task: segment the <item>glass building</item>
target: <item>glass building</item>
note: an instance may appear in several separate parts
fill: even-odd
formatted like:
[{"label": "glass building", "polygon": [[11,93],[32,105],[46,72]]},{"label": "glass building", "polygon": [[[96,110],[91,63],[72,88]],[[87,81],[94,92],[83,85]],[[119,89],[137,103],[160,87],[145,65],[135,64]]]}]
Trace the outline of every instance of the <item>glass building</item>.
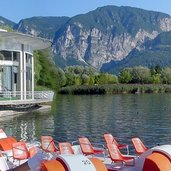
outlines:
[{"label": "glass building", "polygon": [[23,100],[34,99],[34,60],[33,51],[47,48],[51,46],[51,42],[47,40],[39,38],[34,37],[27,35],[15,32],[7,32],[3,30],[0,30],[0,98],[8,99],[8,98],[12,99]]}]

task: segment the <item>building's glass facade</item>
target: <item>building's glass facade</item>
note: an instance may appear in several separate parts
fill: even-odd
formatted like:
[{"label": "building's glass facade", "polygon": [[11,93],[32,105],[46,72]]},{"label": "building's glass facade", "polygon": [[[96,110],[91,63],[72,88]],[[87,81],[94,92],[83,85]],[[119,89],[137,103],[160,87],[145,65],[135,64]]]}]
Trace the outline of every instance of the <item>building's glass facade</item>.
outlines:
[{"label": "building's glass facade", "polygon": [[33,93],[33,87],[34,80],[33,71],[33,57],[32,53],[24,51],[18,50],[20,51],[6,50],[0,50],[0,92],[9,92],[7,93],[11,92],[13,97],[16,97],[20,99],[32,99]]},{"label": "building's glass facade", "polygon": [[37,50],[44,49],[51,46],[51,42],[44,39],[38,38],[31,36],[15,32],[8,32],[4,30],[0,30],[0,100],[9,100],[8,96],[10,99],[19,100],[34,100],[34,69],[33,50]]}]

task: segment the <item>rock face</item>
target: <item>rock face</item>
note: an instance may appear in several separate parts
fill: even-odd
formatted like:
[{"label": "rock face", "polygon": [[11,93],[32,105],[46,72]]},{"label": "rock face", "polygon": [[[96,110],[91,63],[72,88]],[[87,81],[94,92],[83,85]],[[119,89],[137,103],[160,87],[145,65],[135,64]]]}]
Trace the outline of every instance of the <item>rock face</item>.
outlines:
[{"label": "rock face", "polygon": [[111,61],[119,61],[123,59],[130,53],[132,49],[136,48],[140,50],[142,48],[141,46],[145,41],[153,39],[160,33],[164,31],[171,31],[171,16],[162,13],[147,11],[129,7],[124,7],[106,6],[108,7],[103,7],[96,10],[83,15],[75,16],[60,29],[56,33],[54,40],[54,50],[56,54],[57,62],[58,58],[62,58],[66,61],[70,59],[74,59],[91,65],[98,69],[102,68],[102,65]]}]

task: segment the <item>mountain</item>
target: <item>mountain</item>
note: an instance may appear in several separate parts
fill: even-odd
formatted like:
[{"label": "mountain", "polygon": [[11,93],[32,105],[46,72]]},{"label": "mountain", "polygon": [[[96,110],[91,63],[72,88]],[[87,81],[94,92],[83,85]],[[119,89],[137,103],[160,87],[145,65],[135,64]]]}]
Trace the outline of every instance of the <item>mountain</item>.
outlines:
[{"label": "mountain", "polygon": [[117,73],[124,68],[138,66],[145,66],[150,68],[150,67],[158,65],[162,67],[171,67],[171,31],[167,32],[164,32],[158,35],[154,40],[148,41],[142,45],[141,49],[133,49],[126,58],[121,61],[111,61],[110,63],[106,64],[105,63],[101,69],[101,71],[105,71],[113,73]]},{"label": "mountain", "polygon": [[33,18],[29,18],[21,20],[19,23],[14,26],[14,29],[18,31],[23,33],[32,35],[48,39],[53,39],[55,32],[64,24],[69,20],[69,17],[31,17]]},{"label": "mountain", "polygon": [[171,29],[171,17],[167,14],[130,7],[105,6],[89,12],[85,14],[78,15],[70,18],[68,17],[34,17],[21,20],[18,24],[16,24],[2,17],[0,19],[0,25],[7,25],[14,28],[17,31],[28,34],[53,40],[53,50],[55,55],[54,60],[57,66],[62,68],[69,65],[84,65],[92,66],[98,70],[116,73],[124,67],[140,65],[149,66],[156,65],[159,63],[163,66],[169,64],[170,58],[169,60],[170,53],[169,36]]},{"label": "mountain", "polygon": [[11,28],[14,28],[12,27],[16,24],[15,23],[1,16],[0,17],[0,28],[4,29],[8,28],[7,29],[10,27]]},{"label": "mountain", "polygon": [[153,40],[156,36],[162,32],[169,31],[171,30],[171,17],[167,14],[130,7],[104,6],[97,9],[88,13],[76,16],[71,18],[55,33],[54,42],[54,51],[56,55],[55,62],[56,60],[57,65],[63,66],[77,64],[90,65],[100,70],[103,65],[112,61],[116,61],[115,62],[123,60],[133,49],[140,49],[142,44],[149,40]]}]

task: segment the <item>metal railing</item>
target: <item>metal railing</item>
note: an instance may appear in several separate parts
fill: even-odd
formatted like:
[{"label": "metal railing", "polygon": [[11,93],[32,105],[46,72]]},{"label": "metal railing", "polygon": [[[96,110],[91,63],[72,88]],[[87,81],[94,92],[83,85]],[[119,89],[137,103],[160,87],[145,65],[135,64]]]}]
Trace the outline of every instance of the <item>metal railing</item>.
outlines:
[{"label": "metal railing", "polygon": [[39,99],[51,101],[53,100],[54,92],[52,91],[33,91],[35,92],[29,91],[24,92],[18,91],[0,91],[0,101],[6,101],[21,100],[24,98],[22,97],[26,97],[23,99],[28,100],[34,100]]}]

